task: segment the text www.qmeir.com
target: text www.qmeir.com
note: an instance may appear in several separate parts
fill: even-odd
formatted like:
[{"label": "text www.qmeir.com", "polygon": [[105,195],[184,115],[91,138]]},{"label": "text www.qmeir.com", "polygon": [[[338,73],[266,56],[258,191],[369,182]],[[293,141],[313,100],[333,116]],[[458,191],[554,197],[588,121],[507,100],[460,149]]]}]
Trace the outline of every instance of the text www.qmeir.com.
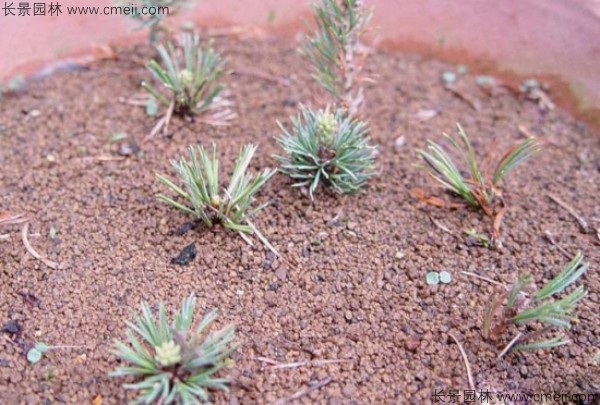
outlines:
[{"label": "text www.qmeir.com", "polygon": [[168,6],[140,6],[133,3],[129,5],[115,6],[64,6],[57,2],[20,2],[4,2],[2,10],[5,17],[12,16],[18,17],[31,16],[55,16],[64,14],[71,15],[119,15],[130,16],[134,15],[143,16],[169,15],[170,11]]}]

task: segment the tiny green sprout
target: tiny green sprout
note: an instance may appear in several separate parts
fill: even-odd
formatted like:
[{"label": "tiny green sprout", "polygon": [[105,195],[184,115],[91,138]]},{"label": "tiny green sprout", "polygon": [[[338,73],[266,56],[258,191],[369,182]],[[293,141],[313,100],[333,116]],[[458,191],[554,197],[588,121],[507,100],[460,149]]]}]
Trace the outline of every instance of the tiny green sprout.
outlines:
[{"label": "tiny green sprout", "polygon": [[447,284],[451,283],[452,277],[450,273],[446,271],[442,271],[438,273],[437,271],[431,271],[426,274],[426,283],[429,285],[436,285],[440,283]]},{"label": "tiny green sprout", "polygon": [[312,6],[314,19],[316,24],[316,30],[312,37],[308,38],[300,52],[313,64],[313,77],[319,85],[334,97],[339,106],[349,111],[352,116],[357,112],[363,100],[363,90],[359,85],[364,79],[360,78],[362,63],[366,56],[364,50],[360,43],[360,39],[372,16],[372,9],[365,7],[362,0],[320,0]]},{"label": "tiny green sprout", "polygon": [[452,84],[457,80],[457,74],[451,71],[444,71],[442,74],[442,80],[445,85]]},{"label": "tiny green sprout", "polygon": [[[136,6],[131,8],[131,2],[127,0],[116,0],[116,6],[123,8],[133,9],[133,12],[123,13],[132,19],[139,22],[139,30],[149,26],[149,40],[151,44],[156,43],[160,34],[165,28],[163,22],[165,18],[175,15],[185,6],[192,1],[188,0],[138,0]],[[152,10],[152,13],[142,13],[141,10]]]},{"label": "tiny green sprout", "polygon": [[480,233],[473,229],[469,229],[464,231],[468,238],[469,239],[479,245],[488,248],[492,246],[492,243],[489,237],[485,234]]},{"label": "tiny green sprout", "polygon": [[581,285],[560,299],[555,297],[565,290],[587,271],[589,264],[584,262],[582,254],[578,253],[569,263],[564,266],[560,273],[540,289],[530,294],[525,293],[526,289],[532,286],[532,280],[529,274],[520,275],[509,291],[495,297],[485,311],[483,323],[483,334],[486,339],[495,340],[505,332],[511,325],[528,327],[533,324],[539,324],[543,328],[521,332],[517,339],[513,340],[502,353],[511,350],[532,350],[552,348],[568,344],[569,340],[565,338],[564,333],[545,340],[538,339],[554,329],[570,329],[572,323],[575,319],[575,310],[577,305],[587,294],[586,290]]},{"label": "tiny green sprout", "polygon": [[181,210],[203,221],[207,227],[212,227],[218,223],[231,230],[236,231],[248,242],[244,234],[256,234],[267,247],[273,251],[274,249],[250,221],[251,217],[267,205],[265,204],[253,208],[254,196],[267,181],[275,174],[276,170],[272,169],[265,169],[254,176],[247,171],[257,146],[250,144],[243,147],[236,161],[228,187],[222,194],[219,185],[219,164],[216,147],[213,143],[210,157],[202,146],[189,147],[190,160],[182,158],[178,161],[174,160],[170,162],[184,184],[184,189],[162,175],[156,174],[157,180],[189,204],[181,203],[163,194],[157,196],[158,200]]},{"label": "tiny green sprout", "polygon": [[134,403],[143,404],[159,403],[164,404],[196,404],[209,402],[211,389],[228,392],[228,378],[214,377],[218,373],[231,364],[230,356],[237,346],[234,342],[235,327],[227,326],[218,331],[206,334],[206,329],[216,318],[216,312],[211,312],[194,326],[196,322],[194,314],[196,299],[193,294],[183,300],[179,313],[174,316],[172,322],[168,322],[165,306],[161,303],[158,308],[158,316],[154,316],[146,303],[142,303],[140,315],[133,313],[133,322],[127,322],[126,336],[129,344],[116,340],[114,352],[118,358],[130,364],[119,368],[109,375],[116,377],[133,377],[141,381],[123,385],[127,389],[140,391]]},{"label": "tiny green sprout", "polygon": [[439,284],[440,280],[440,277],[438,272],[434,271],[431,271],[426,274],[426,283],[429,285],[435,285]]},{"label": "tiny green sprout", "polygon": [[37,342],[27,353],[27,360],[32,364],[38,363],[42,358],[44,353],[49,352],[47,351],[58,349],[63,349],[80,348],[84,346],[64,345],[50,346],[43,342]]},{"label": "tiny green sprout", "polygon": [[459,64],[456,66],[456,70],[459,75],[466,75],[469,71],[469,69],[467,65],[462,64]]},{"label": "tiny green sprout", "polygon": [[445,271],[441,271],[439,274],[440,282],[445,283],[443,284],[448,284],[451,282],[452,278],[451,274],[449,272]]},{"label": "tiny green sprout", "polygon": [[128,136],[128,134],[124,132],[120,131],[116,131],[118,132],[114,132],[110,137],[110,142],[113,143],[119,142],[127,138]]},{"label": "tiny green sprout", "polygon": [[283,150],[285,154],[276,156],[282,165],[281,171],[295,180],[294,187],[308,187],[309,194],[312,200],[317,188],[322,181],[333,188],[337,193],[355,193],[375,174],[374,167],[375,147],[369,145],[368,131],[365,123],[347,116],[339,108],[332,112],[329,107],[323,110],[314,111],[304,106],[300,106],[300,114],[296,117],[292,117],[292,128],[289,132],[282,124],[278,123],[283,135],[276,140]]},{"label": "tiny green sprout", "polygon": [[57,236],[57,229],[53,226],[52,226],[49,231],[49,237],[51,240],[55,240]]},{"label": "tiny green sprout", "polygon": [[[222,77],[229,72],[224,69],[225,62],[218,53],[214,51],[210,42],[206,46],[201,46],[198,33],[182,33],[179,38],[183,57],[180,57],[178,48],[173,42],[169,42],[165,45],[158,45],[156,49],[160,57],[160,63],[153,59],[149,62],[147,67],[157,81],[168,94],[164,94],[147,81],[142,82],[142,86],[149,94],[151,100],[168,108],[165,119],[160,121],[167,127],[171,112],[182,115],[189,116],[212,113],[207,120],[215,125],[224,125],[235,116],[227,101],[223,100],[220,96],[225,87],[221,82]],[[146,103],[146,111],[148,115],[156,115],[154,104]]]},{"label": "tiny green sprout", "polygon": [[148,98],[145,104],[145,112],[147,116],[153,117],[157,115],[159,107],[158,104],[155,99],[151,97],[152,98]]},{"label": "tiny green sprout", "polygon": [[[487,215],[494,218],[494,223],[491,242],[499,246],[499,227],[505,210],[505,204],[500,187],[500,181],[504,178],[518,166],[540,150],[540,145],[534,138],[528,138],[507,150],[493,168],[481,167],[477,161],[474,150],[463,128],[457,123],[459,139],[457,140],[447,134],[443,135],[459,156],[468,174],[466,177],[460,168],[442,146],[434,142],[430,141],[427,149],[417,151],[422,162],[418,167],[424,170],[437,182],[444,188],[463,199],[468,205],[480,208]],[[447,204],[436,199],[436,205],[445,205]],[[495,202],[500,202],[499,207]]]},{"label": "tiny green sprout", "polygon": [[519,87],[519,88],[522,93],[525,93],[529,91],[539,89],[540,85],[538,81],[534,78],[532,78],[525,80]]},{"label": "tiny green sprout", "polygon": [[27,355],[27,359],[30,363],[34,364],[40,361],[43,356],[43,352],[44,353],[49,350],[49,346],[42,342],[38,342],[28,351]]},{"label": "tiny green sprout", "polygon": [[482,87],[488,87],[493,86],[497,83],[494,77],[486,75],[480,75],[475,78],[475,80],[476,84]]}]

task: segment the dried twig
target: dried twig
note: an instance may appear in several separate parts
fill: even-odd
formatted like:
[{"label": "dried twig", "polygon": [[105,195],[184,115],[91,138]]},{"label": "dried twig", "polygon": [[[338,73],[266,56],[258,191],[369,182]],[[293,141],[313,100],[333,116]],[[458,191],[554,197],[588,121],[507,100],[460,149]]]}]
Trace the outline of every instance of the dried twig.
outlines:
[{"label": "dried twig", "polygon": [[273,365],[272,369],[284,369],[301,367],[308,366],[318,366],[350,362],[353,360],[347,359],[329,359],[331,360],[324,359],[326,360],[321,360],[307,361],[291,363]]},{"label": "dried twig", "polygon": [[552,194],[548,193],[548,197],[554,202],[560,206],[568,212],[578,223],[584,233],[589,233],[590,228],[587,222],[576,212],[574,208],[573,208],[556,196]]},{"label": "dried twig", "polygon": [[8,213],[0,213],[0,226],[5,225],[10,225],[26,223],[29,220],[22,215],[24,214],[13,214],[15,215]]},{"label": "dried twig", "polygon": [[30,244],[28,240],[28,228],[29,224],[25,223],[23,226],[21,236],[22,234],[22,240],[25,247],[28,252],[35,258],[41,261],[49,267],[53,269],[57,269],[59,264],[48,259],[44,257],[40,254],[36,252]]},{"label": "dried twig", "polygon": [[269,358],[258,356],[260,357],[254,357],[253,359],[258,361],[266,363],[272,365],[277,365],[281,364],[281,363]]},{"label": "dried twig", "polygon": [[282,398],[276,401],[275,401],[274,405],[283,405],[295,400],[299,399],[309,394],[314,391],[319,389],[327,385],[333,381],[332,377],[328,377],[323,380],[319,382],[304,389],[300,390],[293,394],[285,398]]},{"label": "dried twig", "polygon": [[455,86],[451,84],[447,84],[443,87],[459,98],[464,101],[468,103],[475,111],[479,111],[481,110],[481,106],[479,102],[480,101],[478,101]]},{"label": "dried twig", "polygon": [[489,283],[497,285],[507,289],[509,289],[509,285],[508,287],[507,285],[489,278],[479,275],[478,274],[466,271],[461,271],[461,273],[470,276],[489,282]]},{"label": "dried twig", "polygon": [[441,230],[459,239],[460,239],[454,232],[438,221],[431,216],[429,216],[429,218],[434,225]]},{"label": "dried twig", "polygon": [[472,375],[471,370],[470,364],[467,356],[461,344],[458,340],[453,334],[449,333],[447,334],[454,340],[457,345],[462,356],[465,364],[468,380],[470,389],[475,391],[475,386]]},{"label": "dried twig", "polygon": [[99,155],[101,156],[88,156],[80,158],[80,159],[85,161],[89,161],[89,160],[102,162],[109,161],[121,161],[126,159],[126,157],[122,156],[121,156]]},{"label": "dried twig", "polygon": [[555,241],[554,237],[548,230],[544,231],[544,236],[546,240],[547,240],[561,252],[565,257],[569,259],[573,257],[575,255],[570,254],[562,247]]},{"label": "dried twig", "polygon": [[[479,275],[478,274],[466,271],[461,271],[461,273],[466,275],[469,276],[477,278],[495,285],[502,287],[507,290],[509,290],[510,286],[505,284],[486,277]],[[522,291],[519,293],[524,296],[528,296],[530,295]]]},{"label": "dried twig", "polygon": [[502,249],[503,245],[500,236],[500,229],[504,215],[509,207],[503,206],[495,215],[491,231],[491,238],[492,246],[498,249]]},{"label": "dried twig", "polygon": [[520,331],[508,344],[502,351],[499,355],[498,354],[497,360],[499,360],[516,344],[522,336],[522,334]]},{"label": "dried twig", "polygon": [[271,365],[270,369],[285,369],[302,367],[307,366],[318,366],[343,363],[353,361],[350,359],[326,359],[320,360],[304,361],[288,363],[281,363],[269,358],[261,357],[257,357],[254,359]]}]

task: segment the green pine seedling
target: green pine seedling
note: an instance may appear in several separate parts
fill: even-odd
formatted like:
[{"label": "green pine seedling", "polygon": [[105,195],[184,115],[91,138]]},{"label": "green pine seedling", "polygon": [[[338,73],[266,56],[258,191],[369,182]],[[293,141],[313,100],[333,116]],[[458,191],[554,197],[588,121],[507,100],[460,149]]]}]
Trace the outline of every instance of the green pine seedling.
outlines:
[{"label": "green pine seedling", "polygon": [[210,390],[228,391],[229,380],[215,375],[231,364],[230,356],[237,346],[234,342],[235,327],[229,326],[206,335],[205,330],[216,318],[216,312],[210,312],[194,328],[194,311],[196,299],[193,294],[183,300],[179,314],[175,315],[171,323],[168,323],[165,306],[161,303],[158,309],[158,317],[153,316],[147,303],[142,303],[140,315],[133,313],[133,322],[127,322],[128,329],[126,333],[128,344],[116,340],[114,353],[117,357],[130,364],[119,368],[109,375],[116,377],[131,377],[140,381],[124,385],[125,389],[140,391],[134,403],[139,404],[194,404],[210,402]]},{"label": "green pine seedling", "polygon": [[148,82],[143,82],[142,87],[162,105],[167,106],[175,112],[184,115],[193,115],[207,112],[214,104],[225,86],[219,82],[226,72],[224,68],[224,61],[217,52],[215,52],[210,43],[202,47],[200,43],[199,34],[182,33],[180,37],[181,48],[184,58],[180,60],[176,45],[170,42],[165,46],[159,44],[156,48],[162,62],[153,60],[148,63],[148,69],[159,83],[168,91],[169,95],[163,94]]},{"label": "green pine seedling", "polygon": [[283,135],[276,140],[285,153],[276,157],[282,165],[281,171],[295,180],[294,187],[308,187],[309,194],[312,200],[315,191],[322,181],[339,193],[353,193],[359,191],[369,178],[375,174],[374,167],[375,147],[369,145],[369,139],[366,124],[359,120],[349,117],[340,109],[331,112],[329,107],[315,112],[304,106],[300,106],[300,114],[296,117],[291,117],[292,123],[292,128],[289,132],[282,124],[278,123]]},{"label": "green pine seedling", "polygon": [[445,133],[444,136],[458,153],[467,169],[468,177],[464,176],[462,172],[444,148],[434,142],[430,141],[427,150],[417,151],[424,164],[419,166],[428,172],[432,178],[438,182],[445,188],[459,196],[470,205],[483,209],[487,214],[492,215],[491,206],[495,199],[502,196],[498,189],[499,182],[503,178],[520,164],[531,157],[535,153],[539,151],[539,144],[532,138],[528,138],[508,150],[496,165],[490,177],[487,171],[481,171],[473,149],[463,128],[458,123],[459,142]]},{"label": "green pine seedling", "polygon": [[560,299],[555,297],[571,285],[583,274],[587,271],[589,264],[583,262],[583,255],[579,252],[561,271],[557,276],[540,289],[528,295],[522,294],[531,285],[531,276],[527,274],[521,275],[513,285],[510,290],[494,298],[491,305],[487,307],[483,322],[483,334],[486,339],[495,340],[499,337],[512,325],[518,326],[529,325],[536,323],[543,325],[543,328],[534,332],[522,332],[518,339],[512,341],[503,352],[509,350],[531,350],[552,348],[570,343],[563,334],[544,340],[536,340],[541,336],[555,329],[570,329],[571,323],[575,318],[575,311],[577,304],[588,294],[583,286],[579,286]]},{"label": "green pine seedling", "polygon": [[359,87],[362,64],[365,57],[359,41],[372,16],[372,9],[365,7],[362,0],[321,0],[313,5],[313,15],[316,25],[316,29],[312,37],[308,38],[301,51],[313,66],[313,77],[319,85],[332,95],[340,106],[348,110],[352,115],[358,111],[363,99],[363,89]]},{"label": "green pine seedling", "polygon": [[[499,228],[505,209],[505,205],[499,185],[500,181],[518,166],[540,150],[540,145],[534,138],[528,138],[506,151],[492,170],[480,167],[470,142],[463,128],[457,123],[459,139],[457,140],[444,133],[444,137],[458,154],[464,167],[464,172],[443,147],[434,142],[430,141],[427,149],[417,151],[422,163],[417,166],[424,170],[437,182],[450,192],[460,197],[469,205],[479,208],[487,215],[494,218],[494,224],[492,234],[492,244],[499,242]],[[451,205],[443,200],[423,197],[419,194],[417,196],[426,202],[440,206]],[[500,208],[496,207],[496,201],[500,201]]]},{"label": "green pine seedling", "polygon": [[149,28],[149,40],[152,45],[157,42],[160,32],[165,29],[163,25],[165,18],[176,15],[182,8],[190,3],[190,0],[138,0],[133,8],[131,2],[126,0],[118,0],[115,2],[117,7],[128,8],[133,10],[125,15],[133,20],[137,21],[139,25],[138,29]]},{"label": "green pine seedling", "polygon": [[267,205],[265,204],[253,208],[254,196],[263,185],[275,174],[276,170],[272,169],[265,169],[255,175],[248,174],[247,169],[256,150],[256,146],[250,144],[243,147],[236,161],[229,184],[223,194],[219,184],[219,166],[216,147],[213,143],[211,155],[207,154],[203,146],[189,147],[190,159],[181,158],[179,161],[173,160],[171,164],[184,184],[183,188],[177,185],[166,177],[160,174],[156,175],[158,181],[167,187],[188,204],[182,203],[163,194],[158,194],[157,199],[203,221],[207,227],[212,227],[219,222],[229,229],[239,232],[246,241],[250,243],[244,234],[256,234],[270,250],[276,251],[250,221],[251,217]]}]

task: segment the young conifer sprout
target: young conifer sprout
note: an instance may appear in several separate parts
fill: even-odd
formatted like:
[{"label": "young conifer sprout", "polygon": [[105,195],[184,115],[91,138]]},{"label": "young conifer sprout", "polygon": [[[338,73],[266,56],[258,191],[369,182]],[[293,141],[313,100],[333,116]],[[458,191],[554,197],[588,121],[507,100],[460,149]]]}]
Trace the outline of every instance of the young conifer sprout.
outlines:
[{"label": "young conifer sprout", "polygon": [[359,109],[363,100],[363,91],[360,85],[362,65],[366,53],[360,43],[360,38],[369,22],[372,16],[372,9],[365,7],[362,0],[321,0],[313,5],[313,14],[317,26],[314,35],[308,39],[303,48],[302,52],[312,64],[314,69],[313,77],[324,89],[334,97],[337,105],[347,110],[353,116]]},{"label": "young conifer sprout", "polygon": [[186,4],[190,3],[190,0],[139,0],[134,5],[131,1],[125,0],[116,0],[116,6],[128,9],[129,12],[123,14],[139,22],[139,30],[149,26],[149,40],[151,44],[155,44],[158,39],[159,33],[165,29],[163,22],[165,18],[176,15]]},{"label": "young conifer sprout", "polygon": [[140,392],[133,404],[196,404],[209,402],[211,389],[228,392],[228,379],[214,376],[232,362],[229,357],[238,344],[234,343],[235,326],[228,326],[218,331],[206,334],[205,330],[216,318],[216,312],[210,312],[194,327],[194,311],[196,299],[193,294],[183,300],[179,314],[175,315],[171,323],[168,323],[165,306],[161,303],[158,309],[158,318],[153,316],[149,306],[143,302],[141,308],[141,314],[133,314],[133,322],[127,322],[126,336],[129,344],[116,340],[114,354],[129,365],[121,367],[110,374],[114,377],[131,377],[141,381],[123,385],[127,389]]},{"label": "young conifer sprout", "polygon": [[229,184],[225,191],[221,194],[219,179],[219,162],[216,147],[213,143],[212,150],[209,156],[201,145],[189,148],[190,160],[182,158],[178,161],[173,160],[171,164],[184,184],[183,188],[179,186],[163,175],[156,175],[159,182],[165,185],[187,204],[179,202],[174,199],[163,194],[158,194],[157,199],[203,221],[207,227],[212,227],[218,223],[229,229],[239,232],[246,241],[250,243],[245,234],[256,234],[267,247],[276,253],[276,251],[250,221],[251,217],[267,205],[265,204],[253,208],[254,196],[263,185],[275,174],[276,170],[272,169],[265,169],[255,175],[248,174],[248,168],[251,160],[256,150],[256,146],[250,144],[243,147],[236,161]]},{"label": "young conifer sprout", "polygon": [[[447,134],[443,135],[459,156],[465,170],[458,166],[442,146],[430,140],[427,150],[419,150],[418,154],[424,164],[418,166],[425,170],[432,178],[446,189],[459,196],[469,205],[480,208],[489,216],[495,218],[492,234],[492,242],[495,244],[499,243],[499,228],[505,205],[499,185],[500,181],[519,165],[528,159],[540,149],[539,143],[534,138],[528,138],[506,151],[491,171],[486,167],[481,168],[478,162],[470,142],[463,128],[457,123],[459,139],[457,140]],[[437,199],[423,198],[424,201],[443,206],[449,204]]]},{"label": "young conifer sprout", "polygon": [[196,115],[203,115],[206,122],[215,125],[224,125],[236,116],[229,107],[229,103],[220,96],[225,87],[220,81],[227,72],[224,67],[224,61],[209,43],[202,47],[198,33],[181,33],[180,38],[180,49],[172,42],[156,47],[161,61],[152,60],[148,64],[148,69],[168,94],[164,94],[148,82],[142,82],[142,86],[149,94],[152,99],[168,108],[167,112],[153,131],[154,133],[163,128],[167,129],[170,118],[173,113],[190,117]]},{"label": "young conifer sprout", "polygon": [[551,348],[560,346],[570,343],[563,333],[544,340],[537,339],[555,329],[570,329],[571,323],[575,318],[575,309],[577,305],[587,294],[583,286],[577,287],[567,295],[559,299],[555,296],[561,293],[571,285],[583,274],[587,271],[589,264],[584,262],[582,254],[578,253],[561,271],[557,276],[550,281],[542,288],[529,294],[525,293],[528,289],[532,289],[530,274],[524,274],[519,277],[510,290],[494,298],[486,310],[483,323],[483,334],[486,339],[496,340],[512,325],[518,327],[524,325],[539,324],[543,327],[535,331],[521,332],[516,340],[512,340],[503,353],[509,350],[531,350]]},{"label": "young conifer sprout", "polygon": [[369,145],[369,139],[366,126],[362,121],[349,117],[340,110],[331,111],[329,107],[315,112],[304,106],[300,106],[300,114],[296,117],[292,117],[292,128],[290,132],[280,123],[278,123],[283,135],[276,140],[285,152],[282,156],[275,156],[282,164],[281,171],[295,180],[294,187],[308,187],[309,194],[312,200],[313,195],[321,181],[333,188],[337,193],[353,193],[359,190],[374,173],[374,147]]}]

